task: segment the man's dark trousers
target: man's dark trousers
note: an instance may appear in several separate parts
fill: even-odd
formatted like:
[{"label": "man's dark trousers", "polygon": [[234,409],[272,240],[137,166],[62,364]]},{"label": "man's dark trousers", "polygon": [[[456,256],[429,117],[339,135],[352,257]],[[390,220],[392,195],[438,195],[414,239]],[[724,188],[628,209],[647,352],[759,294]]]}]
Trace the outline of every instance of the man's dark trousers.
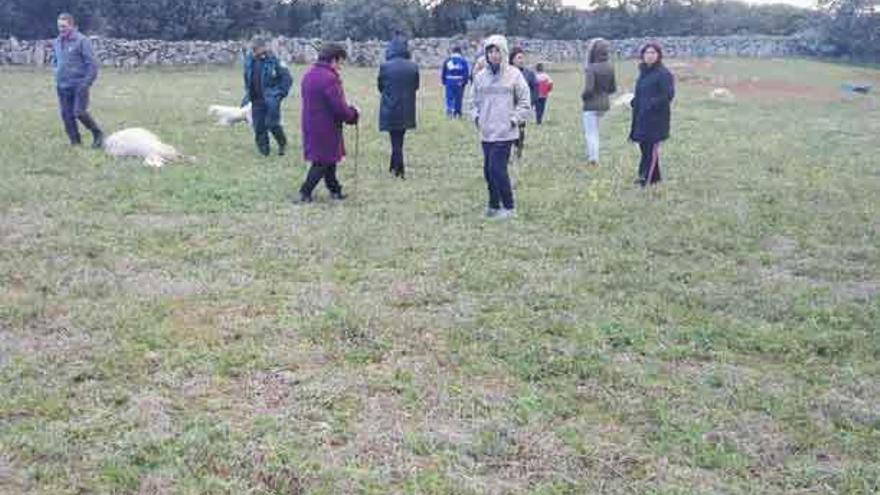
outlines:
[{"label": "man's dark trousers", "polygon": [[101,136],[102,132],[98,125],[91,116],[88,111],[89,99],[89,87],[80,87],[64,88],[58,87],[57,90],[63,123],[71,144],[81,144],[81,138],[78,127],[77,120],[83,123],[86,128],[90,130],[95,138]]}]

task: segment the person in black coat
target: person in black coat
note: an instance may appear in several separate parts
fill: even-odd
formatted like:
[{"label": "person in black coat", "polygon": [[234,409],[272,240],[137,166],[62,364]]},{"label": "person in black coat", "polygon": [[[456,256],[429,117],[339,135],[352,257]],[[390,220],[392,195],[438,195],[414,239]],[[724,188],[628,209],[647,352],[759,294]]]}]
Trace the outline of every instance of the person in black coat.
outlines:
[{"label": "person in black coat", "polygon": [[662,64],[662,49],[658,44],[650,43],[642,47],[638,78],[632,103],[632,121],[630,139],[639,144],[641,151],[638,182],[642,187],[661,181],[660,162],[660,143],[668,139],[670,134],[671,103],[675,95],[673,74]]},{"label": "person in black coat", "polygon": [[[537,104],[538,96],[538,83],[536,74],[526,67],[525,51],[520,47],[516,47],[511,50],[509,57],[509,64],[516,67],[520,70],[528,85],[530,92],[530,101],[533,112]],[[522,158],[524,148],[526,124],[523,122],[519,124],[519,138],[515,144],[515,152],[518,159]]]},{"label": "person in black coat", "polygon": [[401,179],[405,178],[403,151],[405,132],[416,128],[416,93],[419,88],[419,67],[411,61],[406,39],[396,36],[389,44],[386,50],[386,61],[380,67],[377,84],[381,97],[379,120],[380,131],[389,132],[392,146],[390,165],[390,172]]}]

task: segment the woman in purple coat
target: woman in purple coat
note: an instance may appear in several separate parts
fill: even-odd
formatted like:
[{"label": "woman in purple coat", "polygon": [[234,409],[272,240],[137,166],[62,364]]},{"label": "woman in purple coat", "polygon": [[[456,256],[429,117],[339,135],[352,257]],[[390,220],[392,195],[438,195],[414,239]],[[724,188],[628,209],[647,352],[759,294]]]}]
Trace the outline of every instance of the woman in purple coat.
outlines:
[{"label": "woman in purple coat", "polygon": [[312,201],[312,192],[323,178],[333,200],[341,200],[346,198],[342,193],[342,187],[336,176],[337,163],[345,156],[345,150],[343,136],[343,123],[353,125],[358,122],[359,114],[356,108],[350,105],[346,101],[339,72],[347,56],[345,49],[337,44],[329,43],[322,46],[318,59],[303,77],[301,84],[302,107],[301,116],[302,141],[305,160],[312,163],[311,167],[305,180],[300,189],[300,203],[308,203]]}]

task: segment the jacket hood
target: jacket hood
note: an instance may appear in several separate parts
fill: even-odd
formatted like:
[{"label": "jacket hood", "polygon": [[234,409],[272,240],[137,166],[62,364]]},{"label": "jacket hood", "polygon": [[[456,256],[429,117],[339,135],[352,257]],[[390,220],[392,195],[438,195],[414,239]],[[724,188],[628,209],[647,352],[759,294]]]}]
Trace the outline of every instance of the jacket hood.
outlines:
[{"label": "jacket hood", "polygon": [[502,57],[502,61],[501,63],[502,67],[508,65],[509,51],[508,41],[505,36],[496,34],[488,37],[483,41],[481,53],[485,56],[486,49],[490,46],[497,46],[501,52]]},{"label": "jacket hood", "polygon": [[[593,38],[588,42],[584,66],[588,68],[591,64],[603,62],[607,62],[610,57],[608,51],[610,47],[610,43],[603,38]],[[605,55],[604,60],[602,57],[593,61],[594,52],[598,49],[605,49]]]},{"label": "jacket hood", "polygon": [[385,54],[386,60],[390,60],[396,58],[410,59],[410,53],[408,49],[408,41],[402,37],[396,37],[388,43]]}]

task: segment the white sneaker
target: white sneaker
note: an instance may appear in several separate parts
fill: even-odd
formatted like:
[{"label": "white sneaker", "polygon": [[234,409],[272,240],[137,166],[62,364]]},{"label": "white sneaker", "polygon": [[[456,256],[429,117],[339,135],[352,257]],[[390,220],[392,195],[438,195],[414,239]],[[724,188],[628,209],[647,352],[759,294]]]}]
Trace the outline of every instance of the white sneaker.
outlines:
[{"label": "white sneaker", "polygon": [[497,213],[494,218],[499,219],[511,219],[516,217],[515,209],[507,209],[501,208]]}]

